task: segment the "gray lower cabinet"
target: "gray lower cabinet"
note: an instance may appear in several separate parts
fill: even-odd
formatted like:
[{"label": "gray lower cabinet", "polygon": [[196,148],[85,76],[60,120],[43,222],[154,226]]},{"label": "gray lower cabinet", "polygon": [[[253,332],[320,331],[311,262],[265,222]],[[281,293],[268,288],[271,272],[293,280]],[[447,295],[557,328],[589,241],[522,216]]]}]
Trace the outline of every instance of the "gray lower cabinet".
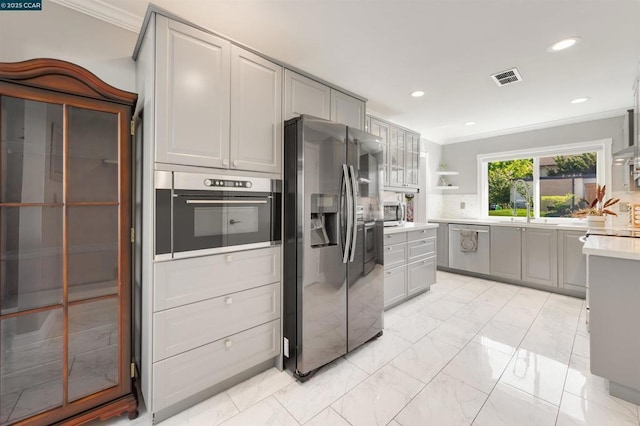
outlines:
[{"label": "gray lower cabinet", "polygon": [[499,277],[515,280],[521,280],[521,266],[522,260],[521,249],[523,228],[517,227],[491,226],[490,243],[490,274]]},{"label": "gray lower cabinet", "polygon": [[533,228],[525,228],[522,241],[522,280],[527,282],[549,286],[557,286],[558,282],[557,277],[557,231],[553,229]]},{"label": "gray lower cabinet", "polygon": [[280,318],[280,285],[278,283],[230,294],[216,298],[204,300],[196,303],[162,311],[155,316],[153,329],[154,361],[158,361],[195,348],[202,345],[245,330],[258,324],[262,324]]},{"label": "gray lower cabinet", "polygon": [[280,247],[270,247],[262,249],[251,250],[211,256],[198,257],[164,262],[155,263],[154,268],[155,281],[154,286],[154,312],[200,301],[280,281],[281,263],[281,252]]},{"label": "gray lower cabinet", "polygon": [[429,289],[430,285],[436,281],[436,256],[432,256],[425,259],[414,262],[407,265],[407,291],[409,297],[413,295]]},{"label": "gray lower cabinet", "polygon": [[154,263],[153,315],[150,327],[152,335],[149,359],[152,363],[152,412],[175,410],[174,405],[277,356],[280,352],[281,332],[280,324],[281,298],[281,247],[267,248]]},{"label": "gray lower cabinet", "polygon": [[449,250],[448,237],[449,229],[448,231],[449,223],[439,223],[439,227],[437,229],[437,266],[447,268],[449,267]]},{"label": "gray lower cabinet", "polygon": [[582,254],[583,243],[578,239],[584,235],[583,231],[570,231],[560,230],[558,233],[558,283],[559,287],[580,292],[585,292],[586,282],[586,255]]},{"label": "gray lower cabinet", "polygon": [[557,231],[553,229],[516,227],[506,226],[491,226],[491,240],[490,245],[491,249],[490,274],[498,277],[548,286],[557,286],[558,281],[557,274]]},{"label": "gray lower cabinet", "polygon": [[384,265],[385,269],[384,296],[384,305],[385,309],[398,304],[415,295],[428,290],[436,280],[436,247],[437,241],[435,229],[425,229],[384,235]]},{"label": "gray lower cabinet", "polygon": [[406,267],[403,265],[389,270],[385,270],[384,293],[384,304],[385,308],[396,304],[405,299],[407,295],[406,288]]},{"label": "gray lower cabinet", "polygon": [[640,335],[635,327],[640,323],[640,287],[637,280],[640,275],[640,260],[623,259],[611,257],[588,255],[588,262],[590,350],[590,367],[592,373],[609,380],[609,390],[610,394],[640,405],[640,369],[637,364],[640,357]]},{"label": "gray lower cabinet", "polygon": [[234,376],[279,354],[281,345],[280,332],[280,319],[273,321],[227,337],[153,364],[154,385],[153,402],[154,411],[162,410],[210,387]]}]

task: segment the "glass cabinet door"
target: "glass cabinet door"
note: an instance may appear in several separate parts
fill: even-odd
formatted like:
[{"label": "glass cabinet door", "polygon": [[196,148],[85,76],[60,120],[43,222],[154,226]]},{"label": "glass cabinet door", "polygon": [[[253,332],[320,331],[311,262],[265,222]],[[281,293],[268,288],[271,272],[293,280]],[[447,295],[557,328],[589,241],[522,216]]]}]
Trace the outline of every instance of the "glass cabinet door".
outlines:
[{"label": "glass cabinet door", "polygon": [[123,233],[121,193],[121,121],[118,113],[101,111],[63,104],[55,104],[0,95],[1,131],[0,172],[0,399],[0,425],[10,424],[57,407],[64,409],[81,398],[122,385],[123,369],[121,341],[121,280],[128,275],[123,271],[121,235],[128,235],[128,229]]},{"label": "glass cabinet door", "polygon": [[419,137],[417,134],[407,133],[407,141],[406,162],[407,166],[406,173],[406,182],[408,186],[418,187],[419,183],[419,160],[420,156],[419,147]]}]

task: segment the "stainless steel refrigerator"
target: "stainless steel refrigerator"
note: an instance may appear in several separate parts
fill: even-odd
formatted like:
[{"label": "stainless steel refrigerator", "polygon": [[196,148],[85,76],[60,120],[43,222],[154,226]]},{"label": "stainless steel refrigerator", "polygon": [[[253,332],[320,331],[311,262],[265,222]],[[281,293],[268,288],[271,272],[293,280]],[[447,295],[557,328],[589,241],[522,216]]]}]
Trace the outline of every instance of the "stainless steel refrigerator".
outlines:
[{"label": "stainless steel refrigerator", "polygon": [[284,345],[285,365],[302,381],[320,367],[336,359],[382,333],[383,325],[383,213],[382,194],[383,188],[384,146],[380,138],[357,129],[305,115],[285,122],[284,161]]}]

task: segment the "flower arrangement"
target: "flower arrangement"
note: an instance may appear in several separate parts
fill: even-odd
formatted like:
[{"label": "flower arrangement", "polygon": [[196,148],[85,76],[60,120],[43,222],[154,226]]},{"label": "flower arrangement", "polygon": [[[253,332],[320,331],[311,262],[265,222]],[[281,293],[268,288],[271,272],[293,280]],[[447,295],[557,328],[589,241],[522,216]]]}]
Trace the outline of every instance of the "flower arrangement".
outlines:
[{"label": "flower arrangement", "polygon": [[603,216],[610,215],[617,216],[617,214],[608,208],[621,201],[617,198],[610,198],[604,202],[605,197],[606,185],[601,187],[598,183],[596,190],[596,197],[590,204],[587,199],[582,199],[581,202],[585,202],[588,207],[578,210],[573,213],[573,217],[577,217],[582,218],[592,216]]}]

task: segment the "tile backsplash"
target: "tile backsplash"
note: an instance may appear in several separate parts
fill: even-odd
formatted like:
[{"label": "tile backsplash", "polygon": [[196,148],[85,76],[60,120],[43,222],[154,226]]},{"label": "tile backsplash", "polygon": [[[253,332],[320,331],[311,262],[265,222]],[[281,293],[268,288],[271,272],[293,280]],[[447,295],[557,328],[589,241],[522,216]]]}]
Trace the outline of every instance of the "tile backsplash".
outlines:
[{"label": "tile backsplash", "polygon": [[[478,194],[444,194],[442,195],[434,194],[429,196],[429,217],[434,218],[477,218],[479,213],[478,210]],[[440,200],[435,200],[440,197]]]}]

